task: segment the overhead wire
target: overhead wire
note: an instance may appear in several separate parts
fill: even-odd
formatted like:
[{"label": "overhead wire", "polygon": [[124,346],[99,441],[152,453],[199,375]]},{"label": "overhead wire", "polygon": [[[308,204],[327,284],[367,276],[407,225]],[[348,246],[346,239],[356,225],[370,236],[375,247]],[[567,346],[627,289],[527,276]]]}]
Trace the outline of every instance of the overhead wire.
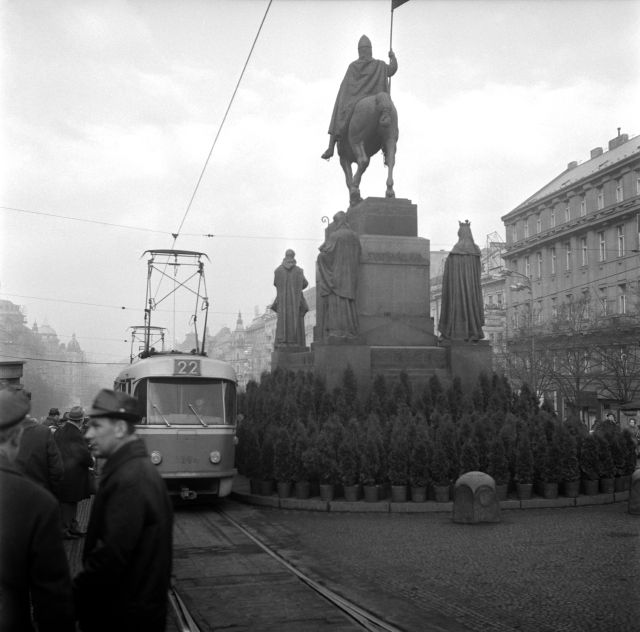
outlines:
[{"label": "overhead wire", "polygon": [[269,0],[267,7],[254,39],[248,55],[241,72],[223,117],[208,154],[195,186],[188,204],[177,231],[173,235],[174,239],[173,244],[174,246],[189,213],[209,162],[234,100],[260,34],[273,0]]}]

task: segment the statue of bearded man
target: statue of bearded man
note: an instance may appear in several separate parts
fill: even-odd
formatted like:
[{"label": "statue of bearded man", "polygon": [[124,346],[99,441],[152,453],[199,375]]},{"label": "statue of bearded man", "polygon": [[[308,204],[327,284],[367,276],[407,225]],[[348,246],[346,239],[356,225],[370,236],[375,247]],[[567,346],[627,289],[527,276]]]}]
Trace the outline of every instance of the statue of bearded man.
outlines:
[{"label": "statue of bearded man", "polygon": [[334,155],[335,144],[339,140],[346,137],[348,126],[354,107],[362,98],[384,92],[389,92],[389,83],[388,78],[396,73],[398,66],[395,54],[389,50],[390,64],[380,60],[373,59],[371,42],[367,36],[363,35],[360,39],[358,45],[358,59],[350,64],[342,81],[335,103],[328,131],[330,138],[329,146],[321,157],[327,160]]}]

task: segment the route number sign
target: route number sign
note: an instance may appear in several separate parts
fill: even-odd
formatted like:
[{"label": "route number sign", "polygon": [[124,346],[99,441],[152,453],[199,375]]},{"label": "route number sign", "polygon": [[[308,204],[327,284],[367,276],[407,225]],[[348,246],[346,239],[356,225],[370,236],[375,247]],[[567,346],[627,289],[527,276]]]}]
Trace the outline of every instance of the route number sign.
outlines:
[{"label": "route number sign", "polygon": [[173,374],[180,376],[201,376],[201,361],[198,359],[174,359],[174,369]]}]

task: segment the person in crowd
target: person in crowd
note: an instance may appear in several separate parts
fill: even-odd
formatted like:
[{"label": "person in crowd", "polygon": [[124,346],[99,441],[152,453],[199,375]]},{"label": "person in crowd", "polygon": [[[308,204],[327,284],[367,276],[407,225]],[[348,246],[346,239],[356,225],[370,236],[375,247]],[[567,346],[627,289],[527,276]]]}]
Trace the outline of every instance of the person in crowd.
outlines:
[{"label": "person in crowd", "polygon": [[89,475],[89,470],[93,465],[93,460],[81,430],[84,414],[82,407],[74,406],[69,412],[67,421],[55,432],[54,437],[63,460],[64,472],[59,490],[60,509],[64,539],[75,539],[84,535],[77,521],[78,502],[90,496]]},{"label": "person in crowd", "polygon": [[18,468],[29,478],[42,486],[54,495],[57,496],[64,471],[63,463],[59,450],[52,434],[47,425],[43,425],[28,415],[22,423],[23,432],[18,453],[15,462]]},{"label": "person in crowd", "polygon": [[60,534],[58,504],[55,498],[41,486],[30,480],[16,468],[15,463],[23,430],[21,422],[29,411],[30,403],[21,391],[5,385],[0,391],[0,627],[3,632],[31,632],[36,629],[40,632],[73,632],[75,628],[71,580],[68,564]]},{"label": "person in crowd", "polygon": [[[150,460],[143,442],[135,435],[135,423],[143,418],[138,401],[125,393],[104,389],[97,394],[89,413],[91,420],[85,436],[94,456],[106,459],[102,472],[100,485],[93,502],[82,559],[83,567],[74,580],[74,589],[80,627],[83,632],[105,632],[110,631],[161,632],[165,631],[172,559],[172,505],[163,480]],[[104,608],[105,595],[118,608]]]},{"label": "person in crowd", "polygon": [[47,417],[44,423],[53,433],[57,430],[60,423],[60,413],[58,408],[51,408]]}]

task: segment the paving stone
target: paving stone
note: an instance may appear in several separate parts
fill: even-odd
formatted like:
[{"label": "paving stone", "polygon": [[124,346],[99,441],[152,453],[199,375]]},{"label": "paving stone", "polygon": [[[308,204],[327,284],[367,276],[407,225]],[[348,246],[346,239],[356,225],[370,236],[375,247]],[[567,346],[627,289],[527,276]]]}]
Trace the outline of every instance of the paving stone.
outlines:
[{"label": "paving stone", "polygon": [[294,509],[312,511],[329,511],[329,502],[314,498],[307,499],[283,498],[279,500],[281,509]]},{"label": "paving stone", "polygon": [[599,494],[595,495],[581,495],[576,498],[576,506],[600,505],[612,503],[614,502],[614,494]]},{"label": "paving stone", "polygon": [[575,506],[575,498],[559,497],[552,499],[547,499],[539,497],[529,499],[520,501],[522,509],[537,508],[558,508]]},{"label": "paving stone", "polygon": [[357,502],[343,501],[331,501],[329,504],[329,511],[334,512],[382,513],[389,513],[389,503],[384,501],[373,502],[355,501]]}]

